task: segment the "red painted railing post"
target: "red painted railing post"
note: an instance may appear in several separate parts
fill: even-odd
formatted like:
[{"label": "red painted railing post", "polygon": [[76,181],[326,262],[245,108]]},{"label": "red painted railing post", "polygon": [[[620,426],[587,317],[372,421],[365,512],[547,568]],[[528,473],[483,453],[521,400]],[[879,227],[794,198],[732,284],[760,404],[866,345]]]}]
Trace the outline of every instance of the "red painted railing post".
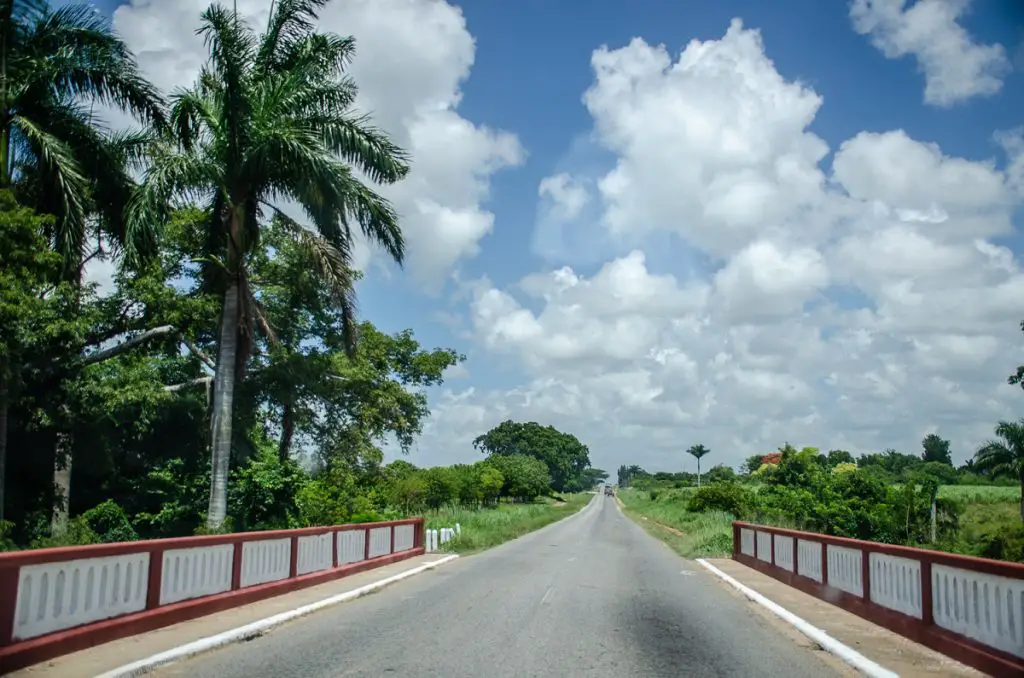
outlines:
[{"label": "red painted railing post", "polygon": [[930,626],[934,625],[934,602],[933,585],[932,562],[923,558],[920,560],[921,566],[921,592],[922,614],[922,621],[925,626]]},{"label": "red painted railing post", "polygon": [[147,593],[146,610],[152,610],[160,606],[160,595],[162,586],[164,553],[162,548],[154,548],[149,550],[149,556],[147,586]]},{"label": "red painted railing post", "polygon": [[757,560],[759,555],[759,543],[758,534],[759,534],[757,529],[753,529],[753,556],[754,560]]},{"label": "red painted railing post", "polygon": [[389,554],[395,553],[395,533],[396,527],[393,523],[390,528],[390,537]]},{"label": "red painted railing post", "polygon": [[870,589],[870,555],[871,551],[867,548],[862,547],[861,551],[862,557],[862,572],[863,596],[864,600],[870,602],[871,598]]},{"label": "red painted railing post", "polygon": [[6,601],[0,608],[0,648],[13,642],[14,620],[18,595],[18,588],[20,569],[19,565],[12,564],[10,565],[0,565],[0,600]]},{"label": "red painted railing post", "polygon": [[337,568],[339,564],[338,553],[338,543],[340,532],[339,530],[332,530],[332,568]]},{"label": "red painted railing post", "polygon": [[370,552],[371,528],[364,529],[365,536],[364,543],[364,560],[368,560],[370,556]]},{"label": "red painted railing post", "polygon": [[828,586],[828,557],[827,542],[821,542],[821,558],[822,580],[822,584]]},{"label": "red painted railing post", "polygon": [[775,553],[775,546],[776,542],[775,537],[776,536],[774,532],[768,532],[770,539],[770,563],[772,566],[776,566]]},{"label": "red painted railing post", "polygon": [[231,590],[237,590],[241,588],[241,579],[243,555],[243,542],[239,541],[234,544],[232,571],[232,579]]},{"label": "red painted railing post", "polygon": [[733,539],[732,556],[735,560],[741,552],[741,529],[734,521],[732,525],[733,533]]},{"label": "red painted railing post", "polygon": [[299,545],[299,536],[292,536],[290,539],[290,555],[289,578],[295,578],[297,575],[298,555]]}]

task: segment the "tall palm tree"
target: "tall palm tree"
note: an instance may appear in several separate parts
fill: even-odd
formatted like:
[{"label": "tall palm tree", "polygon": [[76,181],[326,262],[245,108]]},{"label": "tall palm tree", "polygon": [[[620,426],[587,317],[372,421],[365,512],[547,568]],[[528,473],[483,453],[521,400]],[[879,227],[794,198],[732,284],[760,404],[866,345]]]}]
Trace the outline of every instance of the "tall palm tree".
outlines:
[{"label": "tall palm tree", "polygon": [[[357,87],[344,71],[354,52],[355,40],[313,30],[318,11],[328,0],[279,0],[273,10],[265,33],[258,35],[237,14],[215,3],[202,14],[198,32],[206,41],[210,57],[193,88],[173,93],[170,120],[171,134],[154,152],[144,183],[129,207],[128,230],[133,235],[165,222],[175,198],[205,199],[210,205],[209,247],[216,256],[216,275],[207,275],[223,293],[212,410],[211,479],[208,526],[219,529],[225,518],[232,431],[234,389],[250,357],[254,331],[274,336],[249,285],[245,263],[258,245],[263,217],[275,214],[313,254],[312,262],[341,309],[348,343],[355,343],[354,294],[350,268],[354,224],[401,264],[405,246],[393,206],[362,182],[349,163],[373,183],[393,183],[408,174],[406,154],[361,116],[351,112]],[[272,203],[290,198],[300,206],[315,230],[308,230],[285,215]]]},{"label": "tall palm tree", "polygon": [[[122,216],[132,186],[126,162],[140,157],[147,135],[138,133],[107,135],[94,121],[92,109],[96,102],[122,109],[146,123],[161,125],[164,119],[162,98],[142,76],[134,57],[95,8],[82,4],[52,9],[46,0],[0,0],[0,190],[11,188],[20,203],[56,217],[49,244],[63,257],[63,278],[80,285],[85,260],[84,249],[91,226],[113,246],[130,245],[131,252],[144,252],[152,243],[125,243]],[[59,527],[66,513],[71,481],[70,437],[59,431],[54,478],[58,493],[53,523]],[[6,455],[6,436],[0,436],[0,460]]]},{"label": "tall palm tree", "polygon": [[708,454],[711,451],[702,444],[698,444],[690,447],[687,451],[687,453],[695,457],[697,461],[697,472],[698,488],[701,484],[701,478],[700,461],[702,457]]},{"label": "tall palm tree", "polygon": [[998,440],[991,440],[985,443],[975,454],[973,468],[978,471],[984,472],[994,475],[1009,475],[1020,480],[1022,494],[1020,505],[1020,518],[1024,522],[1024,417],[1016,422],[1001,421],[996,425],[994,432]]},{"label": "tall palm tree", "polygon": [[[125,162],[131,156],[138,157],[146,139],[144,134],[122,134],[113,139],[97,123],[92,111],[96,102],[122,109],[145,123],[162,124],[164,120],[162,97],[142,75],[133,55],[96,8],[82,4],[52,9],[46,0],[0,0],[0,189],[13,188],[20,201],[58,218],[52,244],[65,259],[66,275],[79,277],[90,211],[94,210],[110,226],[115,246],[123,243],[119,222],[131,185]],[[142,244],[132,243],[131,250],[138,251]]]}]

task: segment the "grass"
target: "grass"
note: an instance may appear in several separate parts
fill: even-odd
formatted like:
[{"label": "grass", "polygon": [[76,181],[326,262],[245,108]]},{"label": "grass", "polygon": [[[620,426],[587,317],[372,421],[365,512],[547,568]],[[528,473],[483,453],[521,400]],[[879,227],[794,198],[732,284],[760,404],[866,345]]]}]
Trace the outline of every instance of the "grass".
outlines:
[{"label": "grass", "polygon": [[[946,485],[941,487],[938,496],[958,501],[962,507],[957,534],[952,542],[935,545],[942,550],[1012,561],[1024,561],[1024,532],[1019,513],[1020,487]],[[692,513],[685,510],[687,500],[696,488],[655,489],[655,500],[648,491],[629,489],[620,490],[619,495],[627,514],[653,535],[665,542],[685,558],[728,556],[732,547],[731,516],[724,513]]]},{"label": "grass", "polygon": [[953,499],[966,504],[988,504],[1019,503],[1021,496],[1021,490],[1019,486],[974,486],[946,485],[939,488],[939,497]]},{"label": "grass", "polygon": [[623,489],[618,495],[627,514],[652,535],[662,540],[682,556],[687,558],[728,556],[732,549],[732,516],[723,512],[693,513],[686,510],[682,497],[685,493],[667,492],[657,500],[651,501],[649,493],[641,490]]},{"label": "grass", "polygon": [[545,499],[529,504],[502,504],[493,508],[470,509],[459,507],[446,508],[426,514],[426,525],[428,529],[453,528],[457,522],[461,528],[461,534],[442,546],[441,551],[469,554],[493,547],[545,526],[575,513],[584,507],[593,495],[589,493],[563,495],[564,501]]}]

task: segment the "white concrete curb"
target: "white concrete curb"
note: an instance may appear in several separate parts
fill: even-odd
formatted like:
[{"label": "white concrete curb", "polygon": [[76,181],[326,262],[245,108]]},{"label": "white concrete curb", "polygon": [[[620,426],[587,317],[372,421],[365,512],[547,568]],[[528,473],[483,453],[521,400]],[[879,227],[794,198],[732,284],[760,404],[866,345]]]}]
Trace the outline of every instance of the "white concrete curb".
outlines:
[{"label": "white concrete curb", "polygon": [[799,631],[830,653],[870,678],[899,678],[897,674],[883,667],[830,636],[824,631],[816,627],[743,584],[703,559],[697,559],[698,563],[715,575],[732,586],[750,600],[764,607]]},{"label": "white concrete curb", "polygon": [[359,598],[382,589],[394,583],[452,561],[460,557],[454,554],[418,566],[364,586],[288,611],[284,612],[211,636],[197,640],[120,667],[96,677],[99,678],[133,678],[149,672],[159,667],[191,657],[233,643],[253,639],[282,624],[332,606]]}]

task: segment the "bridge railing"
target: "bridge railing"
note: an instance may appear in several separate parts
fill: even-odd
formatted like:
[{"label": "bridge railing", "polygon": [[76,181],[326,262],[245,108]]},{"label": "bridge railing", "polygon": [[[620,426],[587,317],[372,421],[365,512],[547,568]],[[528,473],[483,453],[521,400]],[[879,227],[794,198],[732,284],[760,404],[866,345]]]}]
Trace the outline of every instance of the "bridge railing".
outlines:
[{"label": "bridge railing", "polygon": [[1024,676],[1024,564],[1020,564],[772,527],[737,521],[733,523],[733,559],[794,587],[836,605],[994,676]]},{"label": "bridge railing", "polygon": [[289,530],[225,534],[0,553],[0,674],[80,649],[320,583],[424,553],[424,518]]}]

